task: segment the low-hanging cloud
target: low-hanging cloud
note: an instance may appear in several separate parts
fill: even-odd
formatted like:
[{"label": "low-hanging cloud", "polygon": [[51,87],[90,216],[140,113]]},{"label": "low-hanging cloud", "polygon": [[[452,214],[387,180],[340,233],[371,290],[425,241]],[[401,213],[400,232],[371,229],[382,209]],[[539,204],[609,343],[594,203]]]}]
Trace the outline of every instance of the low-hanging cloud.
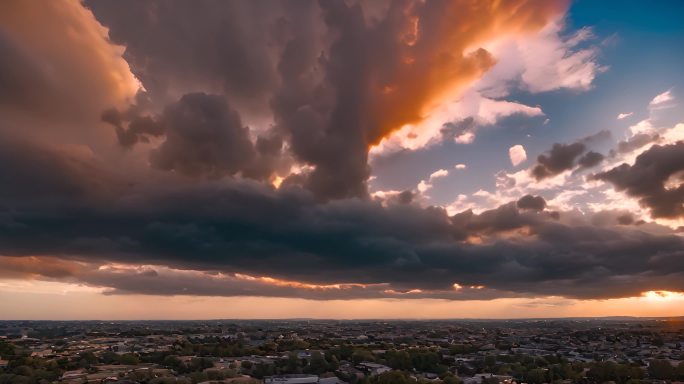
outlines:
[{"label": "low-hanging cloud", "polygon": [[[26,162],[25,174],[49,174],[63,182],[39,186],[40,178],[28,177],[15,180],[14,188],[3,192],[4,207],[0,219],[0,255],[19,257],[54,257],[98,266],[114,264],[159,266],[156,274],[146,273],[76,275],[73,279],[96,286],[108,287],[115,292],[155,293],[155,284],[142,284],[158,278],[178,279],[178,287],[188,287],[188,291],[173,290],[173,284],[159,284],[158,294],[297,296],[317,298],[396,297],[397,292],[414,292],[400,297],[435,297],[451,299],[546,295],[586,298],[635,296],[640,292],[654,289],[683,290],[679,261],[684,244],[681,238],[669,232],[650,233],[631,226],[611,227],[597,224],[569,213],[546,212],[540,197],[527,197],[478,214],[468,211],[449,216],[442,208],[349,199],[320,203],[310,192],[297,186],[277,189],[250,180],[208,181],[198,184],[124,183],[91,164],[68,162],[69,155],[58,151],[46,152],[27,143],[20,151],[7,152],[0,168],[0,180],[12,176],[16,160],[7,156],[51,156],[41,163]],[[223,279],[207,281],[207,286],[187,283],[194,274],[216,272],[228,275],[225,290],[220,289]],[[234,274],[275,279],[262,281],[263,290],[242,288]],[[298,283],[316,286],[347,284],[352,288],[329,293],[298,287]],[[86,170],[101,175],[101,187],[89,189],[92,176],[81,174]],[[454,292],[454,285],[486,287],[479,295],[474,291]],[[280,293],[271,287],[273,282],[290,282],[291,291]],[[61,272],[35,271],[42,276],[67,279],[64,266]],[[39,190],[37,197],[23,191]],[[363,284],[377,288],[359,289]]]}]

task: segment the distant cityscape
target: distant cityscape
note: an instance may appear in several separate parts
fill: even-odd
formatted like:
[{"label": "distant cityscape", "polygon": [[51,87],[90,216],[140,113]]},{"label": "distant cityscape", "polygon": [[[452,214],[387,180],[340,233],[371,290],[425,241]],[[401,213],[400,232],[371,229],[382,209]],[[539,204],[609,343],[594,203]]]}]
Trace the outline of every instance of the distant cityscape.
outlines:
[{"label": "distant cityscape", "polygon": [[604,318],[596,319],[464,320],[442,321],[226,320],[198,321],[0,321],[0,384],[48,383],[187,384],[259,383],[272,384],[365,384],[442,383],[446,384],[579,383],[675,383],[684,381],[684,318]]}]

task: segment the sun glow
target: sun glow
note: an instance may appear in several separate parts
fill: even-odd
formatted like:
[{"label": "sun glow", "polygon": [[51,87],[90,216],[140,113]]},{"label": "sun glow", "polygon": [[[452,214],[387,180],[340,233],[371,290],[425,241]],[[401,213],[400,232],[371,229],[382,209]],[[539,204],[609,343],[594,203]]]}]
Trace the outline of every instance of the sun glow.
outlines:
[{"label": "sun glow", "polygon": [[646,298],[647,300],[654,301],[667,301],[677,299],[684,299],[684,292],[678,292],[658,290],[659,291],[649,291],[642,293],[642,297]]}]

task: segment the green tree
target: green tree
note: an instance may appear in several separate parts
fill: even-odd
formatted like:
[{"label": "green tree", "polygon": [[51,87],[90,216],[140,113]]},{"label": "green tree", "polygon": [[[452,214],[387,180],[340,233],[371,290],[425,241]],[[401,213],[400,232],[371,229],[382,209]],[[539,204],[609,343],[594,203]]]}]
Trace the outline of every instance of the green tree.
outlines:
[{"label": "green tree", "polygon": [[174,355],[168,355],[164,358],[163,363],[163,365],[169,368],[174,369],[178,369],[182,363],[178,356]]},{"label": "green tree", "polygon": [[262,379],[263,377],[273,375],[273,366],[270,364],[257,364],[253,372],[253,376],[259,379]]},{"label": "green tree", "polygon": [[355,350],[351,357],[352,361],[356,364],[363,362],[371,362],[375,361],[375,356],[369,351],[365,349],[358,349],[356,350]]},{"label": "green tree", "polygon": [[316,351],[311,354],[311,359],[309,364],[307,368],[310,373],[314,374],[319,375],[327,371],[328,367],[328,363],[325,359],[320,352]]},{"label": "green tree", "polygon": [[666,360],[651,360],[648,367],[649,378],[665,380],[672,379],[675,375],[675,368]]},{"label": "green tree", "polygon": [[118,358],[118,362],[123,365],[135,365],[139,364],[140,360],[137,356],[133,354],[128,353],[126,354],[120,355]]},{"label": "green tree", "polygon": [[336,356],[332,354],[329,360],[330,362],[328,368],[329,371],[333,371],[337,370],[339,366],[339,362]]},{"label": "green tree", "polygon": [[405,351],[399,351],[393,350],[387,352],[385,356],[386,360],[386,364],[390,367],[394,369],[405,370],[409,370],[413,369],[413,364],[410,355]]},{"label": "green tree", "polygon": [[547,375],[547,370],[540,368],[535,368],[528,371],[525,376],[526,380],[531,384],[540,384],[548,382]]},{"label": "green tree", "polygon": [[285,368],[287,373],[299,373],[300,371],[300,361],[296,353],[292,352],[289,352]]}]

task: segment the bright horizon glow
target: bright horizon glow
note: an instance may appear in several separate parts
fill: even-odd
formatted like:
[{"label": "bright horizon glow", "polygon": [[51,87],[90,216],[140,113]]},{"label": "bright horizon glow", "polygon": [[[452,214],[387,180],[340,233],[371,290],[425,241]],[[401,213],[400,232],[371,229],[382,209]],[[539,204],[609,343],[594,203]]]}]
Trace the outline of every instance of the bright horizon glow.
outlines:
[{"label": "bright horizon glow", "polygon": [[550,297],[455,301],[436,299],[388,299],[318,300],[254,297],[168,296],[136,295],[103,295],[99,289],[73,284],[46,282],[34,282],[28,285],[15,280],[3,279],[0,283],[0,300],[3,304],[0,320],[169,320],[236,319],[284,319],[297,318],[330,319],[504,319],[625,316],[644,317],[671,317],[684,316],[684,293],[663,291],[649,291],[638,297],[600,300],[581,300]]}]

